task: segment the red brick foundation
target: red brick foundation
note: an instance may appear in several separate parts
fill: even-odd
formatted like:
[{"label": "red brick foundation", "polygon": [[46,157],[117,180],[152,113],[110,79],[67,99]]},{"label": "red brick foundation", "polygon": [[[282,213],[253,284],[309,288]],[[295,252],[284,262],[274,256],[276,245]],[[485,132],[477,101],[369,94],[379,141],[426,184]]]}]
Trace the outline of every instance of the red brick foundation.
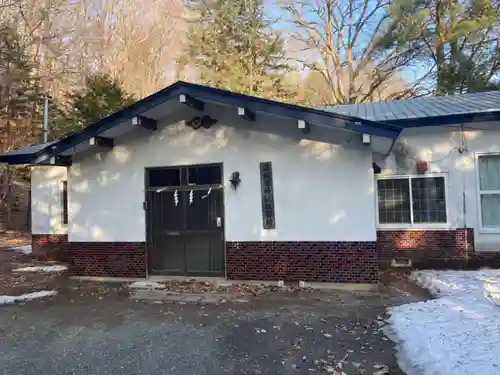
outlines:
[{"label": "red brick foundation", "polygon": [[381,266],[388,267],[393,259],[402,260],[411,260],[413,265],[418,268],[437,268],[444,267],[459,268],[489,266],[495,266],[500,265],[500,253],[475,252],[474,243],[474,231],[470,227],[446,230],[385,230],[377,232],[377,250]]},{"label": "red brick foundation", "polygon": [[226,242],[226,263],[228,279],[253,280],[315,281],[320,282],[361,283],[378,283],[378,262],[375,242]]},{"label": "red brick foundation", "polygon": [[144,242],[70,242],[68,245],[68,251],[69,271],[70,275],[79,276],[123,277],[146,277],[146,251]]},{"label": "red brick foundation", "polygon": [[[228,279],[253,280],[270,280],[360,283],[377,283],[379,264],[383,267],[389,266],[393,259],[402,260],[410,259],[416,268],[475,268],[483,266],[500,267],[500,253],[474,252],[474,233],[473,229],[460,228],[449,230],[386,230],[377,232],[377,242],[226,242],[226,269]],[[145,242],[76,242],[68,243],[67,235],[39,235],[32,235],[33,254],[39,259],[53,259],[69,262],[69,274],[77,276],[140,277],[145,277],[147,272]]]},{"label": "red brick foundation", "polygon": [[65,234],[32,234],[32,248],[33,254],[37,259],[42,260],[51,260],[66,261],[67,257],[68,240],[68,236]]}]

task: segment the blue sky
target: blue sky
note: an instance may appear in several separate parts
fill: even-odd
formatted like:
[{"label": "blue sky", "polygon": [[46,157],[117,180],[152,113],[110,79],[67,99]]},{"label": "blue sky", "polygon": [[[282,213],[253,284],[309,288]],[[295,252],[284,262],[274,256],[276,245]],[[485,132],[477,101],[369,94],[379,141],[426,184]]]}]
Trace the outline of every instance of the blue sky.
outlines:
[{"label": "blue sky", "polygon": [[[287,11],[282,8],[284,1],[282,0],[264,0],[264,3],[267,15],[274,20],[279,20],[275,26],[276,29],[284,33],[286,39],[288,39],[289,33],[292,28],[292,26],[287,20],[289,16]],[[427,72],[425,64],[414,64],[417,66],[410,67],[401,73],[402,77],[411,82],[417,79],[423,75]],[[371,34],[367,32],[368,35],[359,39],[360,43],[368,43]],[[309,0],[313,3],[316,0]]]}]

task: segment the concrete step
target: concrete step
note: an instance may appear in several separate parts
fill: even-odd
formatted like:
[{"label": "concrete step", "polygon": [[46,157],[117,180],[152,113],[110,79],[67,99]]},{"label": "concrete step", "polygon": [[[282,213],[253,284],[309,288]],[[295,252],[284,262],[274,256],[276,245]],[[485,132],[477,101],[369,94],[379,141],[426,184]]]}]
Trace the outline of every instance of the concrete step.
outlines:
[{"label": "concrete step", "polygon": [[150,291],[159,290],[164,290],[166,286],[164,284],[156,282],[148,281],[138,281],[129,285],[130,290],[152,290]]},{"label": "concrete step", "polygon": [[[166,292],[162,290],[144,289],[139,288],[130,290],[130,298],[137,300],[143,301],[167,303],[190,304],[217,304],[224,303],[231,300],[231,296],[227,294],[217,293],[194,294]],[[238,299],[234,299],[234,302],[248,302],[247,299],[240,298]]]}]

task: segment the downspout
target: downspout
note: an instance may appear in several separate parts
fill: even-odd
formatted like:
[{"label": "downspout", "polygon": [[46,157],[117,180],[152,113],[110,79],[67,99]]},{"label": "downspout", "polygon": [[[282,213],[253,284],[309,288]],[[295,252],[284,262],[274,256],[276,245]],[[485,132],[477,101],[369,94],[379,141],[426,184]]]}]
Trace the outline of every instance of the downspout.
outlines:
[{"label": "downspout", "polygon": [[466,196],[465,187],[466,189],[465,182],[465,173],[464,171],[462,172],[463,178],[463,215],[465,242],[465,257],[466,265],[468,265],[469,258],[468,249],[468,240],[467,221],[466,216],[467,212],[466,207]]},{"label": "downspout", "polygon": [[[465,244],[465,255],[466,267],[468,264],[469,260],[468,237],[467,223],[466,192],[466,173],[464,169],[462,171],[462,179],[463,191],[462,195],[463,197],[463,224]],[[465,138],[464,127],[461,123],[461,144],[459,149],[459,153],[463,155],[463,154],[468,152]]]}]

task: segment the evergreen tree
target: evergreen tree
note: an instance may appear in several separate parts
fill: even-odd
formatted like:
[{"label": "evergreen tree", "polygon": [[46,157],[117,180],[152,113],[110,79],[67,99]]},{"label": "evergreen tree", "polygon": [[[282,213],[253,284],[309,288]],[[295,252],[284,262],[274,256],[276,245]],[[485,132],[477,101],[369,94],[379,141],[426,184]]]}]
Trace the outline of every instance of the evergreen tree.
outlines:
[{"label": "evergreen tree", "polygon": [[180,62],[183,66],[192,65],[195,69],[202,83],[213,86],[247,94],[282,100],[290,99],[295,93],[285,81],[285,75],[289,70],[286,60],[283,38],[272,29],[272,22],[265,17],[263,0],[193,0],[189,3],[195,17],[190,24],[188,29],[186,54]]},{"label": "evergreen tree", "polygon": [[386,33],[380,41],[382,45],[389,46],[397,44],[402,48],[412,50],[416,57],[421,59],[426,63],[431,62],[435,69],[436,94],[441,95],[472,91],[490,86],[499,66],[500,51],[498,44],[500,33],[500,5],[497,0],[394,0],[391,6],[393,21]]},{"label": "evergreen tree", "polygon": [[81,89],[67,94],[67,108],[59,110],[60,114],[55,123],[55,135],[60,136],[67,133],[76,131],[113,113],[133,103],[135,99],[122,88],[120,82],[106,74],[98,74],[87,77],[85,86]]}]

